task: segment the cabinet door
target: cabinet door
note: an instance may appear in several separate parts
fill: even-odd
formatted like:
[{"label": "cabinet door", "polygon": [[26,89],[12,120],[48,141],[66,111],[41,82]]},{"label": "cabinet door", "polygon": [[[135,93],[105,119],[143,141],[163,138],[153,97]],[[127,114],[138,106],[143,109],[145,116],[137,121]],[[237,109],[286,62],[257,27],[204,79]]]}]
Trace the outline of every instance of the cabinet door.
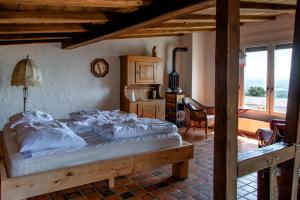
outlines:
[{"label": "cabinet door", "polygon": [[156,114],[156,118],[160,119],[165,120],[165,101],[158,101],[156,105],[156,109],[157,113]]},{"label": "cabinet door", "polygon": [[156,118],[157,109],[156,102],[139,102],[138,105],[138,115],[139,117],[148,118]]},{"label": "cabinet door", "polygon": [[139,102],[138,105],[138,115],[139,117],[148,118],[152,118],[165,119],[165,105],[164,101],[159,101],[155,102]]},{"label": "cabinet door", "polygon": [[143,83],[147,84],[151,83],[155,83],[156,77],[155,79],[157,64],[156,62],[137,61],[136,60],[135,70],[136,73],[135,78],[135,82],[138,83]]}]

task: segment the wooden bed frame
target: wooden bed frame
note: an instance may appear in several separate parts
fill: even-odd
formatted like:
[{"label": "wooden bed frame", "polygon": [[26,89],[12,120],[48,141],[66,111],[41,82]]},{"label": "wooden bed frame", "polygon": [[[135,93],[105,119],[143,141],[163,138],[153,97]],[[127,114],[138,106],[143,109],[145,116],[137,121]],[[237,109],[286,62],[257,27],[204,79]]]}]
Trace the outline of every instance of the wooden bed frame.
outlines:
[{"label": "wooden bed frame", "polygon": [[1,149],[0,171],[1,179],[1,193],[0,200],[13,200],[24,199],[35,196],[69,188],[86,184],[107,179],[109,179],[109,187],[114,187],[114,178],[118,176],[132,174],[138,171],[151,169],[168,164],[172,164],[172,175],[179,179],[184,179],[188,177],[188,173],[189,159],[193,158],[194,145],[183,141],[183,145],[177,147],[162,149],[155,151],[107,160],[99,161],[87,164],[53,170],[45,172],[29,175],[11,178],[8,177],[2,152],[2,146]]}]

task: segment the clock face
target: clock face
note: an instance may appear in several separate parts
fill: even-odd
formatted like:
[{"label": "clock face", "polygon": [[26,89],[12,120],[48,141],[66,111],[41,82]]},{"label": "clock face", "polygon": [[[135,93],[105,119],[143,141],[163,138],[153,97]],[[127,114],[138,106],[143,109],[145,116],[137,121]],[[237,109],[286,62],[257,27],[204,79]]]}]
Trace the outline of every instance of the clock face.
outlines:
[{"label": "clock face", "polygon": [[91,66],[91,70],[92,74],[96,77],[104,77],[109,71],[109,64],[103,59],[96,59],[92,62]]}]

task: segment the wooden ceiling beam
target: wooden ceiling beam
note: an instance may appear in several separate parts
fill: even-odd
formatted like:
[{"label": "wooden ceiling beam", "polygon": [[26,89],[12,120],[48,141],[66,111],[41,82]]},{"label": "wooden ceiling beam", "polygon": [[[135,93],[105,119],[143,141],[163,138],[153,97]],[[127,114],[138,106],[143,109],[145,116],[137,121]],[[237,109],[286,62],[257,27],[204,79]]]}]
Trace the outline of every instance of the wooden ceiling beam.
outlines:
[{"label": "wooden ceiling beam", "polygon": [[138,38],[156,37],[168,37],[177,36],[181,36],[184,34],[180,33],[181,34],[176,33],[172,34],[173,33],[169,34],[162,34],[164,33],[160,34],[159,33],[157,34],[146,34],[134,35],[130,35],[130,34],[117,37],[116,39],[123,39]]},{"label": "wooden ceiling beam", "polygon": [[77,34],[75,33],[40,33],[36,34],[12,34],[4,35],[0,34],[0,41],[15,41],[32,40],[40,40],[57,39],[64,39],[72,37],[73,36]]},{"label": "wooden ceiling beam", "polygon": [[150,26],[145,28],[146,29],[156,30],[163,29],[176,29],[193,28],[203,28],[201,27],[210,28],[215,28],[216,24],[212,22],[213,23],[164,23],[157,25]]},{"label": "wooden ceiling beam", "polygon": [[0,41],[0,46],[5,45],[13,45],[28,44],[44,43],[57,43],[61,42],[61,39],[49,39],[45,40],[32,40],[16,41]]},{"label": "wooden ceiling beam", "polygon": [[78,24],[49,24],[29,25],[13,25],[9,24],[11,25],[0,25],[0,34],[21,34],[40,33],[77,33],[82,32],[80,33],[87,31],[87,29],[82,26]]},{"label": "wooden ceiling beam", "polygon": [[241,1],[240,4],[240,8],[245,9],[257,9],[274,10],[296,10],[296,5],[289,4],[271,3],[257,2],[253,2]]},{"label": "wooden ceiling beam", "polygon": [[143,7],[134,12],[130,13],[125,16],[112,21],[102,26],[96,27],[91,32],[86,33],[81,36],[66,40],[62,42],[62,48],[67,49],[71,49],[108,39],[116,38],[117,37],[144,27],[159,23],[187,13],[195,12],[201,10],[212,7],[216,4],[214,0],[174,0],[164,0],[162,1],[154,1],[148,6]]},{"label": "wooden ceiling beam", "polygon": [[138,31],[131,32],[127,34],[121,35],[124,36],[143,35],[147,35],[164,34],[179,34],[195,32],[204,31],[212,31],[216,29],[214,28],[209,28],[204,27],[200,28],[191,28],[173,29],[168,29],[154,30],[142,29],[136,30]]},{"label": "wooden ceiling beam", "polygon": [[[209,22],[215,22],[216,20],[216,16],[214,15],[193,14],[188,14],[177,18],[175,18],[165,22],[166,23],[184,23]],[[270,20],[274,20],[277,18],[274,16],[256,15],[241,15],[240,18],[240,22],[253,22]]]},{"label": "wooden ceiling beam", "polygon": [[105,23],[110,20],[108,16],[103,13],[99,12],[85,13],[84,14],[76,12],[67,12],[47,11],[1,11],[0,14],[0,24],[22,23],[21,24],[27,23],[31,24],[36,23],[50,23],[54,24],[59,23]]},{"label": "wooden ceiling beam", "polygon": [[58,0],[50,0],[44,1],[46,0],[0,0],[0,3],[19,3],[29,5],[46,5],[63,6],[67,6],[88,7],[98,7],[115,8],[136,7],[144,5],[142,0],[87,0]]}]

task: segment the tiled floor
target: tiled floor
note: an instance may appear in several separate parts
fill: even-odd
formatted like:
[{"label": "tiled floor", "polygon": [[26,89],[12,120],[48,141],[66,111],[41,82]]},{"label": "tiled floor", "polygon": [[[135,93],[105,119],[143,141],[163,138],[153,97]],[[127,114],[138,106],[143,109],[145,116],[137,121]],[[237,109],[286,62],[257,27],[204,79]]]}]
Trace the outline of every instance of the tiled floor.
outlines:
[{"label": "tiled floor", "polygon": [[[171,166],[166,166],[155,170],[142,172],[125,177],[118,177],[116,180],[116,186],[113,190],[108,189],[108,181],[102,181],[86,185],[33,198],[34,200],[49,199],[87,199],[91,200],[98,199],[107,199],[111,200],[120,199],[159,199],[164,200],[181,199],[212,199],[213,191],[212,192],[213,176],[213,136],[211,133],[207,141],[204,138],[203,130],[197,130],[184,137],[185,140],[195,144],[194,158],[190,164],[189,178],[183,181],[177,181],[171,177]],[[256,199],[256,174],[252,174],[238,180],[238,198],[242,200],[249,199]],[[257,146],[255,141],[250,139],[239,138],[239,151],[244,151],[255,148]]]}]

